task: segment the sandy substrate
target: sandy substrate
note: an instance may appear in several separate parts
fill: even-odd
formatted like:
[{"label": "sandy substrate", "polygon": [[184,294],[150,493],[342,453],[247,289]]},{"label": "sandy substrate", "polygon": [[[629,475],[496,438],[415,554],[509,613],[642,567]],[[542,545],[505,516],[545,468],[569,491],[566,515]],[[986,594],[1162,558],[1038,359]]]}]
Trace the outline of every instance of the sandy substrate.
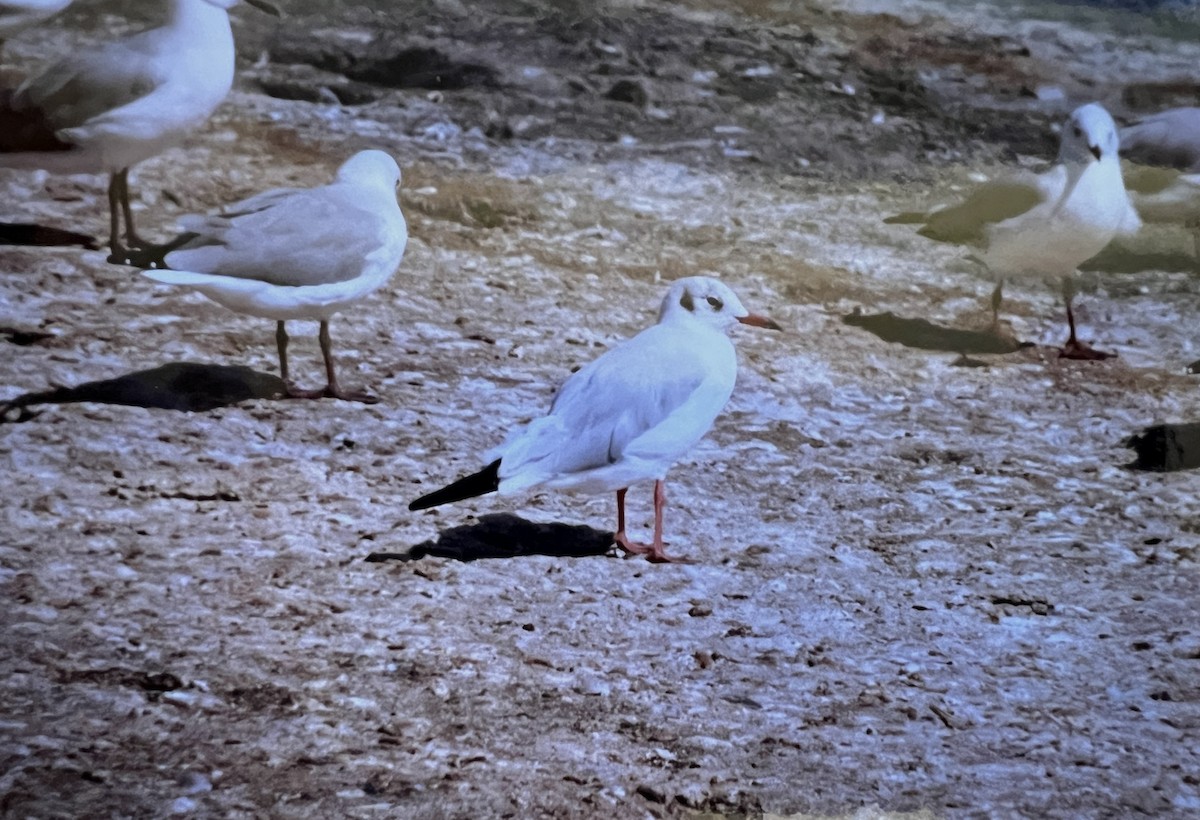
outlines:
[{"label": "sandy substrate", "polygon": [[[606,18],[506,2],[473,14],[448,0],[399,25],[363,5],[323,19],[302,4],[284,25],[239,14],[242,83],[203,133],[136,171],[142,225],[165,238],[175,218],[273,186],[322,183],[354,149],[383,146],[402,162],[411,242],[397,276],[331,327],[343,383],[377,391],[380,404],[274,400],[274,326],[145,279],[79,248],[0,248],[1,398],[125,377],[98,400],[9,410],[0,438],[7,483],[0,553],[0,814],[16,817],[579,817],[821,815],[1112,817],[1200,813],[1200,484],[1196,474],[1130,471],[1125,439],[1149,423],[1195,419],[1199,293],[1186,231],[1158,227],[1086,268],[1079,305],[1084,335],[1120,357],[1100,364],[1059,360],[1065,317],[1051,285],[1014,282],[1004,312],[1012,336],[1035,344],[1011,353],[925,349],[882,340],[853,316],[885,313],[964,331],[986,327],[989,280],[955,248],[934,244],[881,217],[962,192],[974,174],[1053,155],[1057,110],[1095,96],[1127,116],[1142,98],[1170,104],[1197,46],[1155,35],[1028,19],[1018,26],[918,2],[891,18],[864,4],[806,8],[785,19],[751,3],[617,4]],[[657,566],[604,549],[615,519],[612,497],[494,496],[414,515],[408,501],[471,470],[512,425],[544,411],[563,376],[651,322],[668,279],[714,273],[786,330],[736,329],[740,386],[711,434],[670,473],[667,527],[671,550],[692,563]],[[0,172],[0,220],[104,233],[104,179]],[[391,38],[496,69],[457,87],[388,88],[357,79],[337,49]],[[94,40],[128,4],[100,4],[7,48],[5,71],[16,73],[35,51]],[[322,378],[313,325],[294,324],[291,364],[301,385]],[[630,490],[635,537],[649,537],[650,486]],[[649,100],[609,100],[614,77],[640,83]],[[879,35],[910,50],[903,71],[887,69]],[[1056,107],[1019,90],[1057,82],[1069,96]],[[1130,72],[1119,82],[1096,79],[1097,53]],[[215,378],[235,392],[214,402]]]}]

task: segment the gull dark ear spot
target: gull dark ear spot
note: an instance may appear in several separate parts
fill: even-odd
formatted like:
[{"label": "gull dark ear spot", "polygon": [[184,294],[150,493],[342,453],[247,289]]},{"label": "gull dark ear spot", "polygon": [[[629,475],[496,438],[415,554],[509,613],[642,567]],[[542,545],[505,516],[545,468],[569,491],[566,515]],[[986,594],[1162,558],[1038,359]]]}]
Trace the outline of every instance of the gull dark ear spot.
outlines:
[{"label": "gull dark ear spot", "polygon": [[693,298],[689,291],[685,290],[680,298],[679,303],[684,309],[690,312],[694,312],[695,306]]}]

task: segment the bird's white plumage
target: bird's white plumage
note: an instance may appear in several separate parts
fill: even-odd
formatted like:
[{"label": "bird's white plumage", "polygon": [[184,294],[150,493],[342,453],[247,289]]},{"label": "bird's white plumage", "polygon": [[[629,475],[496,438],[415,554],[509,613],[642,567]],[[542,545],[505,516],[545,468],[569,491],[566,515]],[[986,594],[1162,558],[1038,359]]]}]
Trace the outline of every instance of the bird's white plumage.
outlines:
[{"label": "bird's white plumage", "polygon": [[38,111],[60,140],[72,146],[71,150],[17,150],[0,153],[0,167],[37,168],[63,173],[115,173],[152,156],[177,143],[206,120],[227,95],[234,75],[234,44],[227,11],[237,0],[172,0],[166,25],[67,56],[19,86],[10,103],[15,111]]},{"label": "bird's white plumage", "polygon": [[1122,181],[1116,125],[1107,111],[1095,102],[1076,109],[1063,127],[1058,163],[1042,174],[1027,174],[979,186],[963,204],[925,214],[923,234],[939,239],[977,246],[983,261],[999,279],[1030,274],[1049,277],[1070,274],[1083,262],[1100,252],[1116,235],[1135,233],[1140,224]]},{"label": "bird's white plumage", "polygon": [[394,159],[384,151],[370,150],[355,154],[340,167],[332,184],[312,189],[291,189],[266,192],[230,206],[223,215],[186,217],[180,225],[197,236],[189,243],[166,255],[169,270],[146,270],[144,275],[163,283],[189,286],[234,311],[276,320],[301,319],[325,320],[383,285],[399,266],[407,241],[406,225],[395,194],[402,174]]},{"label": "bird's white plumage", "polygon": [[70,5],[73,0],[0,0],[0,41],[7,39],[50,18]]},{"label": "bird's white plumage", "polygon": [[663,479],[671,464],[700,441],[730,397],[736,378],[736,356],[726,330],[748,313],[731,289],[709,277],[691,277],[674,282],[664,299],[659,322],[580,369],[565,381],[548,414],[514,433],[485,457],[489,462],[499,457],[499,493],[509,493],[535,486],[590,492],[618,490],[644,479]]}]

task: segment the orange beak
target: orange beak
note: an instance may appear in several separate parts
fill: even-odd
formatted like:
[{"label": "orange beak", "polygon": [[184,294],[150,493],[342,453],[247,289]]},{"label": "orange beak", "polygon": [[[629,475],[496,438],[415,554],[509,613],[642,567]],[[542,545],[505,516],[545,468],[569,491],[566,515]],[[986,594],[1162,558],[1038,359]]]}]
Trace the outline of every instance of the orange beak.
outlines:
[{"label": "orange beak", "polygon": [[781,331],[782,327],[772,319],[755,314],[749,314],[745,316],[738,317],[738,321],[743,324],[757,327]]}]

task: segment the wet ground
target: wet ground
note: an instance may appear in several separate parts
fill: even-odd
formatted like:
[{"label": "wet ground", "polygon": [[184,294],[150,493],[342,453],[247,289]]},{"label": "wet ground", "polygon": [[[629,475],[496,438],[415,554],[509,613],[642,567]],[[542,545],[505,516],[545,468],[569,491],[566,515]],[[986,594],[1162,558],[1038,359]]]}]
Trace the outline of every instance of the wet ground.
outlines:
[{"label": "wet ground", "polygon": [[[272,325],[154,283],[77,246],[0,248],[2,400],[26,396],[0,427],[8,484],[0,576],[6,608],[0,640],[0,812],[11,816],[534,817],[848,815],[1103,817],[1200,812],[1199,476],[1132,465],[1190,467],[1200,293],[1188,232],[1160,225],[1085,265],[1078,305],[1084,336],[1120,356],[1104,363],[1058,359],[1066,322],[1053,285],[1019,281],[1006,290],[1004,341],[987,334],[989,279],[963,256],[882,217],[958,196],[975,177],[1053,157],[1056,120],[1076,103],[1099,98],[1119,117],[1197,99],[1195,21],[1050,4],[999,11],[959,4],[701,2],[464,4],[440,0],[399,15],[388,6],[291,3],[283,23],[238,10],[239,86],[202,134],[135,171],[141,227],[165,239],[175,219],[272,186],[321,183],[355,149],[382,146],[401,161],[411,244],[393,282],[331,325],[343,383],[379,392],[379,405],[279,400]],[[690,563],[658,567],[608,550],[614,500],[553,494],[484,498],[414,515],[408,501],[473,469],[510,426],[543,411],[564,375],[652,321],[667,280],[716,273],[785,332],[738,328],[739,389],[709,437],[670,474],[667,539]],[[103,236],[105,179],[0,172],[0,221]],[[150,3],[89,3],[5,46],[5,77],[132,18],[148,21]],[[292,369],[305,386],[322,377],[313,326],[293,326]],[[650,487],[630,491],[636,537],[649,535]]]}]

